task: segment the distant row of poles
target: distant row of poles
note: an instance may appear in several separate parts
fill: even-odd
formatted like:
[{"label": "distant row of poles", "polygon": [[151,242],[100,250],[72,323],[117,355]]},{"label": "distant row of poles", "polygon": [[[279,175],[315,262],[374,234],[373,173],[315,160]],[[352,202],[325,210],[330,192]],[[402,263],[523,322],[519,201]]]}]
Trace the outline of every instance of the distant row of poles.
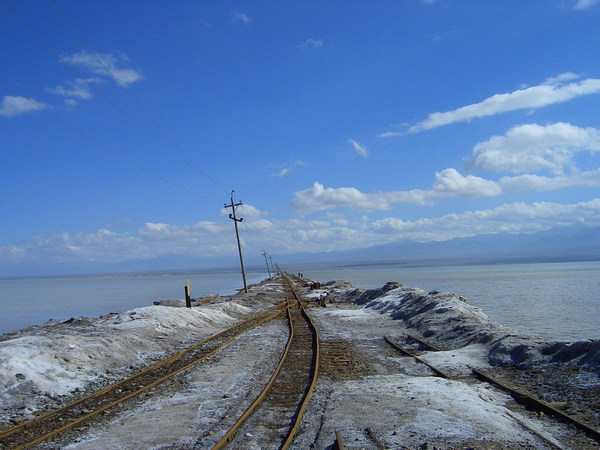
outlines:
[{"label": "distant row of poles", "polygon": [[[269,274],[269,278],[270,278],[276,274],[275,268],[274,268],[271,255],[269,255],[263,248],[263,252],[262,255],[264,256],[267,267],[268,272]],[[271,274],[271,270],[273,274],[272,276]],[[269,267],[269,263],[270,261],[270,265]]]}]

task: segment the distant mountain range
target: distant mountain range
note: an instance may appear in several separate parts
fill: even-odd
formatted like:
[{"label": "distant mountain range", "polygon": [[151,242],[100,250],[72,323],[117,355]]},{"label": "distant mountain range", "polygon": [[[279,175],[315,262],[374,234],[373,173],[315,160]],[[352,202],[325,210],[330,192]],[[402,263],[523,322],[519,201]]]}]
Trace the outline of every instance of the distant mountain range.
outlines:
[{"label": "distant mountain range", "polygon": [[[294,272],[304,267],[319,265],[354,266],[363,265],[386,265],[423,266],[543,262],[580,261],[600,260],[600,227],[588,227],[579,225],[552,229],[548,231],[531,234],[514,234],[506,233],[483,235],[437,242],[420,243],[412,241],[400,241],[387,244],[351,250],[317,253],[301,253],[285,255],[272,254],[273,261],[280,265],[282,269]],[[82,263],[61,265],[60,270],[50,267],[29,264],[22,272],[8,276],[29,276],[75,274],[146,272],[210,270],[240,270],[237,255],[224,257],[205,259],[189,256],[174,256],[148,260],[125,261],[113,264]],[[265,262],[262,256],[245,251],[245,265],[248,272],[266,272]]]},{"label": "distant mountain range", "polygon": [[600,260],[600,227],[589,227],[578,225],[569,227],[555,228],[548,231],[531,234],[514,234],[506,233],[482,235],[466,238],[458,238],[446,241],[422,243],[411,241],[400,241],[393,243],[352,250],[314,254],[301,254],[289,255],[277,258],[282,264],[291,263],[336,263],[342,265],[373,264],[437,265],[458,264],[487,264]]}]

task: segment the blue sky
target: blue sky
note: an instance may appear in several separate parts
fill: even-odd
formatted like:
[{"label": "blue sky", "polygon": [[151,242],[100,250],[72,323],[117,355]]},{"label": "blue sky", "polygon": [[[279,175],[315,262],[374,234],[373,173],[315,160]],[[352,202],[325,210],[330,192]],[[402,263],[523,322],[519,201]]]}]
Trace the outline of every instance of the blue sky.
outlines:
[{"label": "blue sky", "polygon": [[346,1],[128,1],[0,0],[0,87],[1,191],[0,275],[45,272],[60,273],[129,263],[132,270],[186,258],[209,265],[218,258],[237,257],[233,228],[224,206],[234,188],[239,207],[245,252],[253,258],[265,249],[273,255],[350,249],[408,239],[423,242],[503,232],[530,233],[576,224],[599,226],[600,74],[600,3],[596,0],[547,0],[476,2],[444,0]]}]

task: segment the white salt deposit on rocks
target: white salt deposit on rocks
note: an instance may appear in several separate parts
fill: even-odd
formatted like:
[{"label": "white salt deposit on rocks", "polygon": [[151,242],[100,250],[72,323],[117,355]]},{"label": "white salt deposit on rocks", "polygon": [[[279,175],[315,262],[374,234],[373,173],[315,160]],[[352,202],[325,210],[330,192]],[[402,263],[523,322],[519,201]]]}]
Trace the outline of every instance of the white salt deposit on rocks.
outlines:
[{"label": "white salt deposit on rocks", "polygon": [[[327,308],[314,308],[309,311],[322,331],[321,339],[346,342],[377,370],[370,375],[319,381],[294,448],[323,447],[331,446],[333,433],[339,429],[357,446],[369,446],[364,429],[371,426],[390,447],[420,448],[429,443],[500,442],[522,448],[533,448],[542,441],[529,431],[535,429],[549,441],[557,432],[548,424],[542,425],[505,407],[510,397],[485,385],[430,377],[428,369],[410,359],[390,355],[382,336],[403,337],[410,334],[421,337],[449,351],[428,353],[420,357],[453,376],[468,376],[471,368],[510,365],[529,368],[538,364],[558,363],[584,366],[593,372],[580,373],[578,382],[587,387],[599,386],[600,348],[598,341],[560,342],[523,335],[508,327],[490,322],[484,313],[457,295],[406,288],[395,282],[374,290],[355,289],[347,282],[331,282],[311,291],[310,299],[327,298]],[[274,304],[270,294],[282,288],[267,281],[250,292],[196,308],[181,308],[181,301],[170,306],[150,306],[94,319],[80,318],[33,327],[3,337],[0,343],[0,420],[29,418],[38,409],[56,406],[83,391],[91,391],[185,347],[230,326],[242,317]],[[184,376],[181,392],[154,396],[145,404],[95,429],[68,448],[138,448],[142,441],[147,447],[195,445],[214,428],[218,428],[223,417],[232,417],[232,407],[244,408],[238,399],[249,398],[271,363],[285,337],[285,327],[274,322],[237,341],[205,365]],[[165,421],[179,424],[170,435],[163,428]]]},{"label": "white salt deposit on rocks", "polygon": [[401,321],[416,334],[424,337],[433,343],[448,348],[461,348],[471,344],[485,345],[488,349],[488,358],[490,363],[496,365],[512,364],[518,367],[526,367],[542,363],[566,363],[582,365],[600,372],[600,341],[594,340],[573,342],[567,341],[554,341],[550,339],[522,334],[515,330],[503,325],[491,322],[481,309],[468,303],[465,299],[454,294],[435,291],[429,293],[417,288],[406,288],[396,283],[388,283],[382,289],[365,290],[350,288],[342,282],[330,282],[322,287],[333,300],[347,299],[355,303]]},{"label": "white salt deposit on rocks", "polygon": [[158,306],[144,307],[121,313],[106,315],[94,320],[86,318],[74,318],[61,322],[54,321],[13,333],[16,338],[0,341],[0,421],[19,410],[25,417],[51,400],[57,400],[73,391],[84,389],[88,383],[104,383],[144,365],[148,361],[172,352],[186,341],[209,336],[238,321],[239,317],[249,314],[253,309],[234,302],[228,302],[193,309]]}]

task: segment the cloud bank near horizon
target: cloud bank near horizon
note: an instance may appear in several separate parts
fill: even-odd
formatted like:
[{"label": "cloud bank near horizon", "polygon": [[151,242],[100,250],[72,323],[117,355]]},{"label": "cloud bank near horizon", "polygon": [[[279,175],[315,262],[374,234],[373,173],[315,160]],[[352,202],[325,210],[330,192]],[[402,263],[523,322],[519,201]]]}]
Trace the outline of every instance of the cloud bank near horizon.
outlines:
[{"label": "cloud bank near horizon", "polygon": [[[257,208],[247,204],[242,234],[246,254],[260,254],[262,248],[255,247],[255,243],[271,242],[269,253],[276,255],[310,252],[316,253],[337,250],[346,250],[407,240],[422,242],[439,241],[485,234],[505,233],[531,233],[572,225],[600,226],[600,197],[589,201],[566,204],[539,202],[528,204],[521,202],[504,204],[495,208],[454,213],[432,218],[424,218],[411,221],[392,216],[374,221],[364,216],[352,220],[338,214],[319,220],[290,219],[286,220],[271,219]],[[0,269],[23,265],[43,260],[47,263],[114,263],[154,259],[172,256],[191,257],[208,259],[225,255],[235,256],[237,250],[229,224],[224,221],[203,221],[188,225],[176,225],[160,223],[148,223],[134,232],[116,232],[104,228],[92,233],[57,233],[36,237],[23,244],[0,247]]]}]

